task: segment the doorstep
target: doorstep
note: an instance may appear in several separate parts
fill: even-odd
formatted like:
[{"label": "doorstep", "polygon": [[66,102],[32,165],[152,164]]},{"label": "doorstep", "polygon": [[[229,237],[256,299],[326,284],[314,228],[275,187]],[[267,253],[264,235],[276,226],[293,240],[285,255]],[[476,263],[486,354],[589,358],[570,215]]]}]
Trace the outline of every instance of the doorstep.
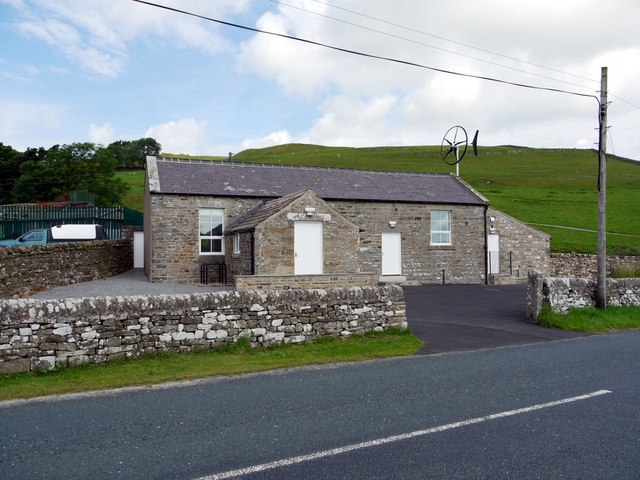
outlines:
[{"label": "doorstep", "polygon": [[378,281],[379,283],[390,284],[397,284],[404,283],[407,281],[406,276],[400,275],[384,275],[379,277]]}]

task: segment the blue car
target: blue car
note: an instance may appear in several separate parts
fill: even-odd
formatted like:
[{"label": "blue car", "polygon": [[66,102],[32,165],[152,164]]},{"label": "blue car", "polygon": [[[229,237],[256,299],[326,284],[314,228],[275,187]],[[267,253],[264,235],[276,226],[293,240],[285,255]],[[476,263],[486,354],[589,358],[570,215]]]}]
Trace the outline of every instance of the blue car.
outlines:
[{"label": "blue car", "polygon": [[100,240],[107,239],[107,236],[102,225],[71,224],[56,226],[49,228],[31,230],[25,233],[16,239],[0,241],[0,247],[24,246],[62,242],[70,242]]}]

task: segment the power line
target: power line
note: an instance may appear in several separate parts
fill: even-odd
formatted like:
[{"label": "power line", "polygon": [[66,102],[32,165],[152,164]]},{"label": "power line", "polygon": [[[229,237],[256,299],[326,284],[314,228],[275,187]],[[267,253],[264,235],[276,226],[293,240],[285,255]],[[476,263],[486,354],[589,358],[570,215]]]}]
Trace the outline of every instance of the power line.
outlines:
[{"label": "power line", "polygon": [[[386,20],[360,12],[346,8],[337,6],[321,0],[311,0],[316,3],[392,26],[447,42],[465,47],[485,53],[528,65],[595,83],[599,85],[599,80],[595,80],[590,78],[556,69],[503,54],[437,35]],[[271,2],[293,8],[341,22],[357,26],[361,28],[373,31],[443,51],[516,71],[582,88],[589,88],[577,84],[504,65],[457,52],[430,45],[367,27],[358,25],[353,23],[314,12],[298,7],[286,4],[279,0],[269,0]],[[630,106],[640,110],[640,106],[628,101],[623,98],[608,92],[610,96],[615,98]]]},{"label": "power line", "polygon": [[621,101],[626,104],[639,110],[640,110],[640,106],[639,106],[624,99],[616,95],[612,94],[609,91],[609,96],[613,97]]},{"label": "power line", "polygon": [[170,11],[240,29],[277,37],[317,46],[362,57],[387,61],[395,63],[462,77],[471,78],[523,88],[571,95],[588,98],[595,98],[599,103],[599,98],[595,95],[581,93],[555,88],[538,86],[527,84],[503,80],[491,77],[464,73],[429,66],[417,63],[379,55],[371,54],[318,42],[303,38],[259,29],[217,19],[175,8],[143,0],[131,0],[134,2]]},{"label": "power line", "polygon": [[465,43],[453,40],[399,24],[382,19],[353,10],[341,7],[319,0],[311,0],[317,3],[350,13],[377,21],[383,23],[403,29],[441,40],[500,57],[533,66],[565,75],[571,76],[599,84],[599,80],[595,80],[590,78],[579,75],[566,72],[542,65],[520,59],[478,47]]},{"label": "power line", "polygon": [[[436,46],[398,35],[362,25],[338,18],[333,17],[297,6],[285,3],[280,0],[268,0],[271,2],[286,7],[321,17],[365,30],[381,34],[387,36],[455,55],[507,69],[549,80],[581,88],[590,89],[590,87],[543,75],[518,68],[502,64],[488,60]],[[426,35],[441,39],[440,37],[382,20],[376,19],[376,20]],[[482,49],[476,48],[478,50],[490,53],[520,62],[520,60],[507,56],[486,51]],[[567,75],[573,75],[564,72],[548,68],[548,70],[552,70]],[[461,44],[450,40],[446,40],[454,43]],[[367,17],[369,16],[362,14],[358,14]],[[323,2],[317,2],[327,5]],[[352,12],[350,9],[346,11]],[[574,75],[580,78],[585,78]]]}]

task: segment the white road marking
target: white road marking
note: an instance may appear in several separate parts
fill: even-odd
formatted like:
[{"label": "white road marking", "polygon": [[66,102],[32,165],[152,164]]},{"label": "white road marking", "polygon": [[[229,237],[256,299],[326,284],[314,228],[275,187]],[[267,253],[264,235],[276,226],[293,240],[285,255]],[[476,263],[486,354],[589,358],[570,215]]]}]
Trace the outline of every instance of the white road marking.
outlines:
[{"label": "white road marking", "polygon": [[298,456],[224,472],[195,479],[199,480],[218,480],[231,478],[310,461],[326,457],[333,456],[356,450],[382,445],[462,427],[539,410],[588,399],[611,393],[609,390],[600,390],[591,393],[508,411],[501,412],[485,416],[425,429],[364,442]]}]

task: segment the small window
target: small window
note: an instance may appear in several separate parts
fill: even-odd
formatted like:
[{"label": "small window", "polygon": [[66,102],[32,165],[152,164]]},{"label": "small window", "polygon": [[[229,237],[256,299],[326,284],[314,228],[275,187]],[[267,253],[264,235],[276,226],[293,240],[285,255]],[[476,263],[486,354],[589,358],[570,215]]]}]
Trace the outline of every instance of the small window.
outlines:
[{"label": "small window", "polygon": [[240,254],[240,237],[241,239],[240,233],[236,233],[234,236],[233,253],[236,254]]},{"label": "small window", "polygon": [[29,232],[18,239],[21,242],[41,242],[43,238],[43,232],[42,230],[39,230],[35,231]]},{"label": "small window", "polygon": [[207,255],[224,254],[223,238],[224,222],[224,209],[200,209],[199,214],[199,244],[200,254]]},{"label": "small window", "polygon": [[431,211],[431,226],[430,245],[440,245],[447,246],[452,244],[451,239],[451,211]]}]

